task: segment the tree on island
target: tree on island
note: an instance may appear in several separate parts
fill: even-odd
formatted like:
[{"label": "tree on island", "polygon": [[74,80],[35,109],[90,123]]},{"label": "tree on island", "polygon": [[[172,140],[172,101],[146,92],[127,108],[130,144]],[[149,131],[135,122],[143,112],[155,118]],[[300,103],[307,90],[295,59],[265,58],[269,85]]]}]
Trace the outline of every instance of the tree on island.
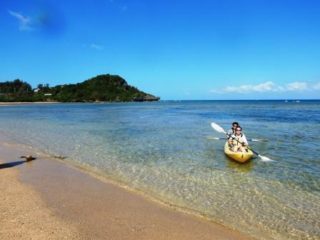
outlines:
[{"label": "tree on island", "polygon": [[58,85],[54,87],[49,87],[49,84],[39,84],[35,90],[32,90],[31,85],[20,80],[16,80],[11,82],[0,83],[0,101],[47,101],[70,102],[89,102],[102,101],[111,102],[144,101],[158,101],[159,98],[141,91],[134,87],[129,85],[124,79],[117,75],[104,74],[106,75],[99,75],[93,78],[87,80],[81,83],[73,84]]},{"label": "tree on island", "polygon": [[8,102],[23,101],[30,101],[32,98],[33,93],[31,85],[18,79],[14,80],[15,81],[0,82],[0,101]]}]

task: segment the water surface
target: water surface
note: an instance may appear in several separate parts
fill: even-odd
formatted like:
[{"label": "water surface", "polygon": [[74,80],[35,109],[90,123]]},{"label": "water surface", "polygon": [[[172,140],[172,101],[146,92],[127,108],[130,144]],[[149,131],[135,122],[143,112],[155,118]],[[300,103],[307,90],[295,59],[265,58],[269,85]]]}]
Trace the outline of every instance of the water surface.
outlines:
[{"label": "water surface", "polygon": [[[144,192],[158,199],[198,213],[223,224],[262,239],[320,239],[320,179],[319,136],[320,122],[320,101],[198,101],[162,102],[151,103],[78,104],[31,105],[0,107],[0,133],[9,141],[19,142],[53,155],[66,156],[65,160],[80,163],[92,170],[96,170],[108,177]],[[264,162],[257,158],[247,164],[241,165],[226,158],[223,152],[224,141],[210,140],[210,136],[223,137],[209,126],[213,120],[227,130],[233,121],[240,122],[248,138],[261,138],[269,141],[251,143],[254,150],[275,160],[274,162]]]}]

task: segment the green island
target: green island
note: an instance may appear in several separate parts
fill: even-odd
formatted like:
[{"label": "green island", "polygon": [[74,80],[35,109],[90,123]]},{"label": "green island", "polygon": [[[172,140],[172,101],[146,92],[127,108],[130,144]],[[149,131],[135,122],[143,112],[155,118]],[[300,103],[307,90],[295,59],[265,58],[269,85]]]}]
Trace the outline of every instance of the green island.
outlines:
[{"label": "green island", "polygon": [[48,84],[39,84],[34,90],[30,84],[19,79],[14,80],[14,81],[0,82],[0,101],[3,102],[110,102],[151,101],[158,101],[160,98],[144,92],[128,84],[125,79],[117,75],[103,74],[84,81],[80,83],[59,85],[50,88]]}]

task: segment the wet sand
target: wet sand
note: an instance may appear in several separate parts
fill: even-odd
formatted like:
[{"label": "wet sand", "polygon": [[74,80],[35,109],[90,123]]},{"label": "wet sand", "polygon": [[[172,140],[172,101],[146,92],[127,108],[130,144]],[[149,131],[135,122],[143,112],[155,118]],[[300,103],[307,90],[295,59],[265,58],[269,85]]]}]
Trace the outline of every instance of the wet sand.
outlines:
[{"label": "wet sand", "polygon": [[0,208],[0,239],[122,239],[175,239],[179,240],[196,239],[215,239],[228,240],[237,239],[241,240],[250,238],[238,232],[196,216],[178,211],[149,199],[142,195],[114,184],[106,180],[99,179],[75,167],[44,155],[37,154],[37,159],[27,163],[18,156],[31,154],[30,149],[20,146],[0,143],[0,187],[1,191]]},{"label": "wet sand", "polygon": [[18,179],[20,169],[17,169],[25,162],[17,158],[17,153],[7,146],[0,145],[0,193],[0,240],[11,239],[80,239],[81,236],[76,227],[60,218],[56,217],[54,212],[49,208],[37,192],[29,186],[21,183]]}]

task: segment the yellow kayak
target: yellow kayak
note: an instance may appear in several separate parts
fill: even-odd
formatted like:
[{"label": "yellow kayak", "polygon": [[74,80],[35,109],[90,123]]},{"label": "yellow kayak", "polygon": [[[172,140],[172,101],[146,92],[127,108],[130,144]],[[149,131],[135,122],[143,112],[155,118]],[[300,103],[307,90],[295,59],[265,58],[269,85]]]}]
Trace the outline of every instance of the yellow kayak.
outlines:
[{"label": "yellow kayak", "polygon": [[250,149],[248,149],[244,152],[237,152],[231,151],[229,147],[228,142],[226,142],[224,149],[225,154],[230,158],[238,162],[243,163],[248,161],[252,158],[254,154],[253,153]]}]

